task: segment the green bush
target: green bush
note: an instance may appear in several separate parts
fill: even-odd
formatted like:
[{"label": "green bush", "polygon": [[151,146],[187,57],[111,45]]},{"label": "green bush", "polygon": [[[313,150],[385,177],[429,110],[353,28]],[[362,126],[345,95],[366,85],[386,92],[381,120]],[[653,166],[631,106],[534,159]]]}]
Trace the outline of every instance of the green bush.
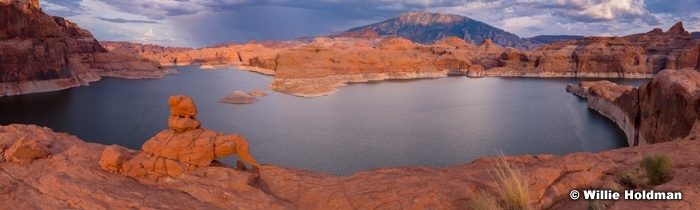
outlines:
[{"label": "green bush", "polygon": [[671,169],[670,164],[670,159],[665,155],[649,155],[644,157],[642,161],[637,165],[635,167],[626,169],[618,174],[618,180],[621,185],[633,188],[645,188],[647,187],[661,184],[670,174]]},{"label": "green bush", "polygon": [[645,156],[641,163],[641,167],[644,168],[648,178],[649,184],[653,185],[657,185],[662,183],[663,179],[667,177],[670,173],[670,161],[668,157],[664,155],[653,155],[649,156]]}]

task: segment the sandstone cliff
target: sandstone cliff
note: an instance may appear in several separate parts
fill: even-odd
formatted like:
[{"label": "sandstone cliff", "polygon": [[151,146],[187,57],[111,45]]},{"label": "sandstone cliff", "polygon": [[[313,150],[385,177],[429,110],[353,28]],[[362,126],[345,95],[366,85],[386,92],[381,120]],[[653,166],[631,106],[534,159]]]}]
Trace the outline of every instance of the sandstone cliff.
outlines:
[{"label": "sandstone cliff", "polygon": [[577,87],[573,86],[566,87],[568,90],[588,99],[589,107],[614,120],[627,135],[629,145],[633,146],[690,139],[696,140],[691,131],[696,127],[700,128],[698,121],[698,108],[700,106],[700,73],[695,70],[674,70],[668,69],[660,72],[649,82],[638,88],[617,85],[606,81],[602,82],[582,83]]},{"label": "sandstone cliff", "polygon": [[363,82],[375,80],[396,79],[432,78],[444,77],[450,74],[466,75],[470,74],[480,76],[483,69],[496,65],[495,59],[499,56],[503,49],[494,45],[491,41],[487,40],[479,46],[473,46],[456,37],[449,37],[428,46],[414,43],[408,39],[396,38],[373,39],[317,38],[307,46],[281,51],[274,60],[275,72],[275,78],[270,86],[273,90],[294,95],[309,97],[331,94],[338,90],[335,87],[351,82]]},{"label": "sandstone cliff", "polygon": [[90,32],[80,29],[76,24],[59,17],[52,17],[43,13],[37,1],[21,0],[2,0],[0,4],[0,30],[0,73],[0,96],[57,90],[84,85],[99,80],[101,76],[110,76],[130,78],[157,78],[169,73],[174,73],[174,70],[161,68],[157,62],[145,61],[136,55],[130,54],[117,54],[109,53],[99,45]]},{"label": "sandstone cliff", "polygon": [[235,67],[241,69],[248,70],[270,75],[274,75],[274,64],[269,61],[274,59],[279,52],[285,49],[294,47],[303,44],[300,42],[291,41],[287,42],[267,42],[259,43],[254,41],[244,44],[232,44],[228,45],[207,47],[198,49],[174,47],[166,47],[149,44],[143,44],[123,42],[110,42],[106,41],[99,43],[105,48],[111,52],[125,54],[136,54],[146,59],[159,62],[161,65],[170,66],[207,65],[207,67],[218,68]]},{"label": "sandstone cliff", "polygon": [[[279,92],[308,97],[327,95],[337,91],[336,87],[351,82],[392,79],[436,78],[451,75],[465,75],[471,77],[493,76],[502,77],[588,77],[611,78],[650,78],[663,69],[700,69],[700,39],[690,35],[680,22],[665,32],[658,28],[647,33],[618,37],[587,37],[572,41],[554,43],[532,50],[504,49],[495,44],[493,40],[487,39],[477,45],[470,44],[459,37],[446,37],[426,46],[400,37],[375,38],[375,29],[367,28],[357,31],[351,31],[331,37],[319,37],[311,39],[297,39],[293,41],[234,44],[199,49],[173,48],[136,44],[103,42],[104,47],[114,52],[135,53],[165,65],[203,65],[207,68],[232,67],[276,76],[269,88]],[[404,17],[428,25],[434,22],[451,22],[455,17],[437,17],[424,20],[415,15]]]},{"label": "sandstone cliff", "polygon": [[498,76],[525,76],[548,77],[552,76],[559,77],[592,77],[615,78],[649,78],[663,69],[681,69],[685,68],[700,69],[698,65],[700,40],[692,36],[683,28],[683,23],[679,22],[666,32],[657,28],[647,33],[631,35],[623,37],[588,37],[578,40],[551,44],[531,51],[520,51],[514,50],[506,52],[499,59],[499,67],[489,71],[489,75]]}]

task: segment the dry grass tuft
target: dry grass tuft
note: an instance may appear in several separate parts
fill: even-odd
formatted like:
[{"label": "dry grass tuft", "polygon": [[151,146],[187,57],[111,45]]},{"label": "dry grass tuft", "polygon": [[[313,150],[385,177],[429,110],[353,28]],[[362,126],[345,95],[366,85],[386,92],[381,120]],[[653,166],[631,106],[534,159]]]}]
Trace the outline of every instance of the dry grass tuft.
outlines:
[{"label": "dry grass tuft", "polygon": [[531,209],[529,202],[529,186],[528,175],[525,171],[523,165],[516,165],[507,161],[504,156],[501,156],[499,161],[495,166],[496,168],[495,172],[500,182],[499,189],[500,196],[504,207],[508,209],[528,210]]}]

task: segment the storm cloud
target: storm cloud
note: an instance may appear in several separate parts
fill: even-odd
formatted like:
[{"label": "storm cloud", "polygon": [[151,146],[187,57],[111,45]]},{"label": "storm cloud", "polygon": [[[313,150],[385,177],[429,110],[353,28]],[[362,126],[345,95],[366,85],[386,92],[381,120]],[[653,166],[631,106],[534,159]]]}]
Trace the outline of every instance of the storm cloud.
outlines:
[{"label": "storm cloud", "polygon": [[[666,28],[681,20],[686,21],[686,29],[699,30],[700,25],[692,22],[699,19],[700,2],[693,0],[666,1],[662,0],[406,0],[302,0],[298,1],[284,0],[150,0],[134,1],[112,0],[46,0],[41,4],[50,8],[46,12],[69,17],[76,16],[76,22],[90,30],[108,27],[95,25],[89,21],[109,21],[112,33],[117,29],[121,38],[132,37],[131,41],[165,40],[175,45],[199,47],[220,43],[235,42],[246,42],[252,39],[261,40],[283,40],[307,36],[318,36],[384,20],[403,12],[414,11],[427,11],[463,15],[503,29],[523,37],[529,37],[542,34],[601,35],[621,35],[644,32],[656,27]],[[100,39],[110,38],[110,33],[92,32],[106,35]],[[102,10],[108,11],[111,16],[101,15]],[[146,32],[154,39],[143,39]],[[92,14],[86,18],[80,14]]]},{"label": "storm cloud", "polygon": [[117,23],[144,23],[157,24],[161,22],[149,20],[129,20],[121,18],[110,18],[98,17],[94,17],[100,20]]}]

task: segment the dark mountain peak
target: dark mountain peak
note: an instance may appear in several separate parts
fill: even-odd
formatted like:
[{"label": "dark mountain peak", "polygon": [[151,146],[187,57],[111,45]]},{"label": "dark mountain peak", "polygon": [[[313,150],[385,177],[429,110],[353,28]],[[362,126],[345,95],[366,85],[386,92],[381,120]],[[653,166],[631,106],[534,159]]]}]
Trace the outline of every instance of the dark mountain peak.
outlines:
[{"label": "dark mountain peak", "polygon": [[482,22],[458,15],[423,12],[408,12],[400,14],[385,21],[364,26],[353,28],[345,32],[356,32],[371,29],[381,36],[398,36],[423,44],[431,44],[446,37],[453,36],[458,37],[469,43],[476,45],[482,43],[486,39],[492,39],[493,43],[502,46],[515,46],[522,41],[518,36]]},{"label": "dark mountain peak", "polygon": [[689,32],[688,32],[684,29],[682,21],[680,21],[677,23],[666,32],[667,34],[680,35],[690,35]]},{"label": "dark mountain peak", "polygon": [[393,18],[406,24],[421,25],[425,26],[433,24],[451,24],[465,21],[469,18],[463,16],[450,14],[446,14],[426,12],[405,12],[407,13],[402,13],[397,16]]}]

